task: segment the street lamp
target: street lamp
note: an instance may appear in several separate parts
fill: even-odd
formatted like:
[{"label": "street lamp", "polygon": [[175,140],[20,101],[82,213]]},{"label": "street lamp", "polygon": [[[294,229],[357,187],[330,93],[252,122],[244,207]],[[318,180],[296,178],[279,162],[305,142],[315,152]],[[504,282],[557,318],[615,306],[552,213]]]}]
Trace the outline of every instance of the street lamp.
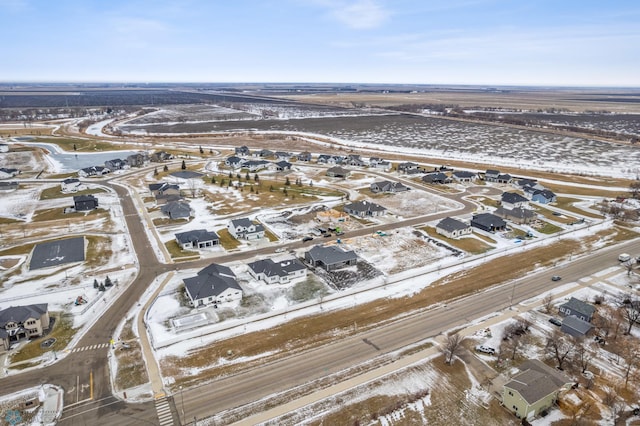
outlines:
[{"label": "street lamp", "polygon": [[183,386],[179,386],[180,393],[181,399],[181,406],[182,418],[181,423],[184,424],[185,416],[184,407],[183,390]]}]

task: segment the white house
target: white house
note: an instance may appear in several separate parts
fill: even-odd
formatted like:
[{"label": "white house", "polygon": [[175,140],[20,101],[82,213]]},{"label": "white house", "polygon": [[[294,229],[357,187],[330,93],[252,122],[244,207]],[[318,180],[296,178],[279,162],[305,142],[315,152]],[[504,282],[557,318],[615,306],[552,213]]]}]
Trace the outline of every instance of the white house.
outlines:
[{"label": "white house", "polygon": [[255,240],[260,239],[264,237],[265,231],[263,225],[253,223],[250,219],[246,218],[239,219],[234,219],[230,220],[227,226],[227,229],[232,236],[237,239],[251,240]]},{"label": "white house", "polygon": [[271,259],[265,259],[252,262],[248,264],[248,270],[250,274],[254,279],[263,281],[268,284],[278,283],[283,284],[289,283],[293,279],[306,277],[307,273],[307,268],[300,262],[296,258],[281,260],[276,262]]},{"label": "white house", "polygon": [[64,179],[61,183],[61,191],[65,193],[73,193],[82,190],[86,188],[79,179],[73,178],[66,178],[68,179]]},{"label": "white house", "polygon": [[199,307],[209,305],[215,305],[242,299],[243,292],[236,280],[235,274],[228,267],[213,263],[198,272],[196,276],[184,279],[185,291],[190,300],[190,304],[195,307]]}]

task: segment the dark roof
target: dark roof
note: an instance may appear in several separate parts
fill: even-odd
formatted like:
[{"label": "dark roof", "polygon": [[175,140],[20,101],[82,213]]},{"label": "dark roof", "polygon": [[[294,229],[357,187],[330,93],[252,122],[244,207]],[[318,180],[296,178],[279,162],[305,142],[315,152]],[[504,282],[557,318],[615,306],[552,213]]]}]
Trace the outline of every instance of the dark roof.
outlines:
[{"label": "dark roof", "polygon": [[321,262],[326,265],[338,264],[357,259],[357,256],[353,250],[345,251],[335,245],[327,246],[316,245],[307,252],[310,258],[314,262]]},{"label": "dark roof", "polygon": [[570,383],[570,379],[560,372],[537,360],[527,360],[520,367],[521,372],[517,374],[504,386],[508,388],[516,390],[525,400],[528,404],[532,404],[552,393],[557,391],[565,385]]},{"label": "dark roof", "polygon": [[349,170],[338,166],[335,166],[328,169],[327,168],[326,174],[330,174],[347,176],[350,172]]},{"label": "dark roof", "polygon": [[0,328],[4,328],[8,322],[23,323],[30,318],[40,318],[42,314],[46,313],[48,310],[48,306],[47,302],[42,304],[38,304],[10,307],[0,311]]},{"label": "dark roof", "polygon": [[567,307],[574,311],[584,314],[590,317],[595,313],[595,307],[590,304],[580,300],[572,296],[567,302],[561,305],[561,307]]},{"label": "dark roof", "polygon": [[491,169],[487,169],[485,173],[485,175],[498,175],[501,173],[497,170]]},{"label": "dark roof", "polygon": [[175,201],[171,201],[165,205],[161,207],[161,212],[168,215],[172,218],[177,217],[175,218],[190,217],[191,211],[189,204],[185,202]]},{"label": "dark roof", "polygon": [[500,227],[507,226],[503,219],[496,215],[489,213],[481,213],[473,216],[472,221],[473,222],[489,227]]},{"label": "dark roof", "polygon": [[242,227],[247,228],[251,226],[255,227],[256,232],[264,231],[264,227],[262,224],[256,223],[247,218],[240,218],[238,219],[233,219],[232,218],[231,223],[234,228],[237,227]]},{"label": "dark roof", "polygon": [[460,178],[471,178],[477,175],[476,174],[475,172],[465,171],[455,171],[451,174],[454,176]]},{"label": "dark roof", "polygon": [[175,234],[176,240],[181,244],[206,241],[212,241],[219,240],[219,236],[213,231],[208,231],[204,229],[198,229]]},{"label": "dark roof", "polygon": [[90,201],[95,201],[97,204],[97,198],[90,194],[86,195],[81,195],[73,196],[73,199],[74,203]]},{"label": "dark roof", "polygon": [[468,229],[470,225],[465,224],[465,223],[458,220],[450,217],[446,217],[439,222],[436,226],[436,228],[440,228],[450,232],[457,230],[461,230]]},{"label": "dark roof", "polygon": [[278,277],[287,276],[289,273],[306,268],[305,266],[296,259],[289,259],[275,263],[272,259],[262,259],[248,264],[248,267],[257,274],[262,273],[269,277],[274,276],[280,276]]},{"label": "dark roof", "polygon": [[508,209],[502,207],[496,208],[495,214],[504,217],[508,217],[524,219],[531,218],[535,217],[535,213],[533,210],[520,208]]},{"label": "dark roof", "polygon": [[570,314],[570,316],[563,318],[562,322],[561,329],[567,327],[577,331],[585,336],[593,327],[590,323]]},{"label": "dark roof", "polygon": [[513,192],[504,192],[501,197],[502,202],[504,202],[512,204],[517,203],[528,202],[527,198],[517,193]]},{"label": "dark roof", "polygon": [[67,178],[62,181],[62,183],[67,184],[75,183],[80,182],[79,179],[75,178]]},{"label": "dark roof", "polygon": [[441,172],[436,172],[434,173],[430,173],[422,177],[422,180],[426,182],[442,181],[443,182],[447,181],[449,179],[447,175]]},{"label": "dark roof", "polygon": [[242,290],[237,282],[233,273],[230,268],[217,264],[213,263],[208,266],[197,273],[195,277],[187,278],[183,280],[186,289],[192,300],[200,299],[217,296],[229,288],[233,289]]},{"label": "dark roof", "polygon": [[386,208],[377,204],[373,203],[372,203],[365,200],[361,201],[356,201],[350,204],[344,206],[344,209],[354,211],[360,212],[379,211],[386,211]]}]

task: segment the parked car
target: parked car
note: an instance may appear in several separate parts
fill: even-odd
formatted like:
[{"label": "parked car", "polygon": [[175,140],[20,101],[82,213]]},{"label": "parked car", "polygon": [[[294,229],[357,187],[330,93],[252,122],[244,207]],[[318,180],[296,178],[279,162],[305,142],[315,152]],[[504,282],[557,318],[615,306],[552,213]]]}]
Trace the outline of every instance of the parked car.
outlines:
[{"label": "parked car", "polygon": [[483,345],[479,345],[475,347],[475,349],[476,351],[492,355],[494,355],[496,351],[495,350],[494,348],[487,346]]},{"label": "parked car", "polygon": [[554,281],[560,281],[562,278],[559,276],[557,275],[555,275],[551,277],[551,280]]},{"label": "parked car", "polygon": [[561,326],[562,324],[562,323],[559,319],[555,318],[550,318],[549,321],[552,324],[557,326]]},{"label": "parked car", "polygon": [[305,236],[302,240],[302,242],[307,242],[313,240],[313,237],[309,236]]},{"label": "parked car", "polygon": [[284,248],[277,248],[275,251],[275,253],[281,253],[286,251],[286,249]]}]

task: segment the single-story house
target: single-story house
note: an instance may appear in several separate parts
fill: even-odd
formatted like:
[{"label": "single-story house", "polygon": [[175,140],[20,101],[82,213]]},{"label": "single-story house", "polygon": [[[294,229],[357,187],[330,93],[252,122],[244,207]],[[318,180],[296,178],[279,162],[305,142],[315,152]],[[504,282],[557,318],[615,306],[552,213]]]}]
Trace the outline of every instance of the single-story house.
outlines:
[{"label": "single-story house", "polygon": [[147,185],[152,195],[156,197],[170,195],[180,195],[180,189],[179,185],[175,184],[171,184],[164,182],[154,183]]},{"label": "single-story house", "polygon": [[248,169],[249,172],[256,172],[265,169],[270,169],[275,167],[274,164],[266,160],[249,160],[242,164],[242,168],[244,169]]},{"label": "single-story house", "polygon": [[512,192],[504,192],[501,197],[501,204],[504,208],[508,209],[523,208],[529,208],[529,200],[523,196],[518,193]]},{"label": "single-story house", "polygon": [[218,304],[242,299],[243,292],[236,279],[236,277],[229,267],[213,263],[198,272],[196,276],[184,279],[185,291],[190,300],[190,304],[195,307]]},{"label": "single-story house", "polygon": [[73,178],[66,178],[68,179],[64,179],[61,183],[61,191],[64,192],[76,192],[83,189],[85,187],[84,186],[79,179]]},{"label": "single-story house", "polygon": [[465,223],[456,219],[450,217],[446,217],[439,222],[436,226],[436,232],[441,235],[443,235],[448,238],[457,238],[464,235],[468,235],[472,233],[472,227]]},{"label": "single-story house", "polygon": [[258,157],[263,158],[272,157],[274,156],[274,152],[268,149],[263,148],[263,149],[258,150],[254,151],[251,155],[254,157]]},{"label": "single-story house", "polygon": [[246,218],[241,218],[239,219],[233,219],[228,222],[227,229],[232,236],[237,239],[252,240],[260,239],[264,237],[265,232],[264,225],[257,223],[253,223],[250,219]]},{"label": "single-story house", "polygon": [[316,245],[305,253],[305,261],[315,267],[320,267],[328,271],[332,271],[347,266],[357,264],[357,256],[353,250],[345,251],[338,246],[334,245],[330,246],[326,246]]},{"label": "single-story house", "polygon": [[388,161],[384,160],[374,163],[370,163],[370,167],[387,171],[391,170],[392,166],[392,163]]},{"label": "single-story house", "polygon": [[298,259],[292,258],[275,262],[271,259],[258,260],[248,264],[248,270],[250,274],[254,279],[263,281],[268,284],[278,283],[283,284],[287,283],[296,278],[306,277],[307,273],[307,269]]},{"label": "single-story house", "polygon": [[347,165],[357,167],[364,167],[367,165],[364,160],[361,159],[359,155],[349,155],[349,158],[346,159],[344,163]]},{"label": "single-story house", "polygon": [[399,182],[394,182],[385,180],[385,181],[374,182],[370,186],[371,191],[375,193],[383,192],[392,193],[403,192],[412,189],[408,187]]},{"label": "single-story house", "polygon": [[494,214],[504,219],[506,219],[519,224],[525,224],[529,223],[535,219],[536,213],[532,210],[521,208],[517,208],[509,209],[502,207],[498,207],[494,212]]},{"label": "single-story house", "polygon": [[13,306],[0,311],[0,341],[4,350],[8,350],[12,344],[21,340],[42,336],[44,332],[48,330],[50,326],[50,320],[48,310],[48,303],[38,304],[20,306]]},{"label": "single-story house", "polygon": [[292,153],[288,152],[280,151],[276,151],[275,154],[276,159],[281,160],[289,160],[293,155]]},{"label": "single-story house", "polygon": [[297,155],[297,159],[298,161],[307,162],[311,161],[312,157],[312,155],[310,152],[306,151],[304,152],[302,152]]},{"label": "single-story house", "polygon": [[219,237],[215,232],[202,229],[198,229],[179,233],[175,233],[175,237],[177,242],[183,250],[188,249],[198,249],[207,248],[219,245]]},{"label": "single-story house", "polygon": [[343,208],[344,212],[358,217],[371,217],[384,216],[387,209],[377,204],[369,202],[365,200],[366,201],[357,201],[353,203],[345,205]]},{"label": "single-story house", "polygon": [[512,377],[502,388],[502,405],[518,418],[532,420],[555,404],[561,391],[569,389],[573,383],[569,378],[559,371],[538,360],[526,360],[519,368],[520,372]]},{"label": "single-story house", "polygon": [[105,167],[101,166],[94,166],[90,167],[84,168],[78,171],[78,175],[79,177],[83,177],[102,176],[111,172],[111,170]]},{"label": "single-story house", "polygon": [[501,231],[506,228],[506,222],[500,217],[490,213],[479,213],[481,214],[474,215],[470,222],[471,226],[483,230],[487,232],[492,232]]},{"label": "single-story house", "polygon": [[317,163],[324,164],[342,164],[345,158],[342,156],[334,155],[322,154],[318,156]]},{"label": "single-story house", "polygon": [[98,206],[98,202],[97,198],[90,194],[88,195],[79,195],[73,197],[74,207],[75,211],[87,211],[96,209]]},{"label": "single-story house", "polygon": [[276,169],[278,171],[292,170],[291,169],[292,165],[293,164],[289,162],[284,160],[282,160],[275,163]]},{"label": "single-story house", "polygon": [[491,169],[487,169],[484,175],[484,180],[488,182],[495,182],[495,181],[500,174],[500,170]]},{"label": "single-story house", "polygon": [[21,172],[17,169],[13,168],[0,168],[0,179],[5,179],[13,177],[14,177]]},{"label": "single-story house", "polygon": [[419,166],[417,163],[409,162],[402,162],[404,163],[399,163],[397,167],[398,172],[405,173],[412,173],[412,171],[419,171]]},{"label": "single-story house", "polygon": [[437,172],[433,173],[429,173],[422,177],[422,181],[429,184],[444,184],[449,183],[451,182],[451,178],[450,178],[444,173],[440,172]]},{"label": "single-story house", "polygon": [[591,322],[596,309],[593,305],[585,302],[574,297],[572,297],[565,303],[559,306],[559,311],[561,315],[568,316],[574,316],[584,321]]},{"label": "single-story house", "polygon": [[225,159],[225,165],[233,169],[238,169],[242,167],[246,160],[237,156],[234,155],[229,157]]},{"label": "single-story house", "polygon": [[161,207],[161,212],[173,220],[176,219],[189,219],[191,216],[191,209],[189,204],[185,202],[179,201],[171,201]]},{"label": "single-story house", "polygon": [[579,318],[575,316],[571,315],[563,318],[560,330],[565,333],[575,337],[581,338],[587,336],[593,327],[592,324]]},{"label": "single-story house", "polygon": [[512,185],[524,191],[526,187],[528,187],[536,189],[541,189],[539,190],[545,189],[544,186],[539,183],[535,180],[534,179],[522,178],[523,179],[512,180]]},{"label": "single-story house", "polygon": [[476,180],[478,175],[474,172],[466,171],[454,171],[451,176],[453,180],[454,180],[460,183],[470,183]]},{"label": "single-story house", "polygon": [[350,172],[350,171],[341,167],[337,166],[336,166],[328,169],[327,168],[326,175],[329,177],[343,178],[343,179],[349,176]]}]

